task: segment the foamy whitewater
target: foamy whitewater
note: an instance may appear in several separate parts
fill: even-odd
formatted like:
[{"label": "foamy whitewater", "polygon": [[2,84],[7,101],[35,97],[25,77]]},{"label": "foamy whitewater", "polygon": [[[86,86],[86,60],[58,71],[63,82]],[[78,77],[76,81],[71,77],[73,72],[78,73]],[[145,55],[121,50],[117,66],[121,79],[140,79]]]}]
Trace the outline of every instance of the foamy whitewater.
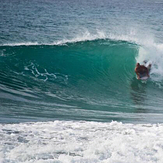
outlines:
[{"label": "foamy whitewater", "polygon": [[55,121],[53,122],[41,122],[33,123],[17,124],[13,124],[1,125],[1,131],[0,129],[1,139],[0,154],[1,158],[0,161],[3,162],[58,162],[58,163],[62,162],[66,163],[73,162],[83,162],[88,163],[92,162],[101,163],[115,163],[124,162],[131,163],[150,162],[148,163],[156,162],[160,163],[163,162],[163,156],[162,158],[163,148],[163,140],[162,136],[163,132],[163,124],[139,124],[135,125],[131,124],[123,124],[119,122],[114,121],[110,123],[87,122],[77,121],[79,122],[71,121]]},{"label": "foamy whitewater", "polygon": [[[163,5],[162,1],[128,0],[123,1],[117,0],[94,0],[73,1],[59,0],[25,0],[21,1],[17,0],[0,1],[0,122],[0,163],[163,163],[163,23]],[[152,64],[149,80],[144,81],[137,80],[134,69],[137,62],[147,65]]]}]

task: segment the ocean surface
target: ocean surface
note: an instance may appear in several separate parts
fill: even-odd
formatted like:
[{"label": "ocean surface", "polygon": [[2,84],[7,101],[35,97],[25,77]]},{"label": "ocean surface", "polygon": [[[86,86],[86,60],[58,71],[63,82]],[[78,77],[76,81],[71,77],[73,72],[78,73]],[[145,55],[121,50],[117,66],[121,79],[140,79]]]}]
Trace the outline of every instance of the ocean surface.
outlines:
[{"label": "ocean surface", "polygon": [[[150,0],[62,0],[0,0],[0,162],[5,163],[85,163],[163,163],[163,0],[158,0],[154,1]],[[137,80],[134,69],[137,62],[144,64],[143,61],[147,61],[146,66],[151,62],[152,66],[150,73],[150,78],[145,81]]]}]

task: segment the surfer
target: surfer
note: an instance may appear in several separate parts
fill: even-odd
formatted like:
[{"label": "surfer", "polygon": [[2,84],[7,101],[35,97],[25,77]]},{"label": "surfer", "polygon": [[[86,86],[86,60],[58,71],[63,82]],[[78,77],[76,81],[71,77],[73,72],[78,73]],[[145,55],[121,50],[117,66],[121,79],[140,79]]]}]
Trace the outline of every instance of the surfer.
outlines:
[{"label": "surfer", "polygon": [[146,68],[144,65],[140,65],[138,62],[136,65],[135,72],[137,75],[137,79],[140,79],[141,77],[147,75],[145,76],[149,77],[149,73],[151,66],[151,64],[149,64]]}]

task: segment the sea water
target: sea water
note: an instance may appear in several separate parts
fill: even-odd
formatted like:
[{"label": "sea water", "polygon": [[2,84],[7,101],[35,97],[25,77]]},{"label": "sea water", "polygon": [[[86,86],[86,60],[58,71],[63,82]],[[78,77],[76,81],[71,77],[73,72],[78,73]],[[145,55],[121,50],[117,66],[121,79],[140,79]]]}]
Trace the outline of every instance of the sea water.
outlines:
[{"label": "sea water", "polygon": [[[118,0],[94,0],[96,1],[86,0],[81,1],[75,0],[22,0],[1,0],[0,3],[0,162],[4,163],[9,162],[44,162],[67,163],[123,163],[151,163],[155,162],[159,163],[163,162],[163,60],[163,3],[161,0],[153,1],[141,0],[136,1],[132,0],[126,0],[122,1]],[[144,60],[147,61],[146,65],[151,64],[150,78],[146,81],[140,81],[136,79],[136,75],[134,71],[135,65],[139,61],[142,65]]]}]

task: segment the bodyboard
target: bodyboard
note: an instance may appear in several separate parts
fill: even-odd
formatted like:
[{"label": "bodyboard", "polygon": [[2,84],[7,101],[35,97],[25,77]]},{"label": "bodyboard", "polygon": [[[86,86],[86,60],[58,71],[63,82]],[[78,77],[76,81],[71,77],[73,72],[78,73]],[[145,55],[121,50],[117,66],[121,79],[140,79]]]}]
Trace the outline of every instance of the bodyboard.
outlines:
[{"label": "bodyboard", "polygon": [[146,74],[145,76],[140,77],[140,80],[147,80],[149,78]]}]

